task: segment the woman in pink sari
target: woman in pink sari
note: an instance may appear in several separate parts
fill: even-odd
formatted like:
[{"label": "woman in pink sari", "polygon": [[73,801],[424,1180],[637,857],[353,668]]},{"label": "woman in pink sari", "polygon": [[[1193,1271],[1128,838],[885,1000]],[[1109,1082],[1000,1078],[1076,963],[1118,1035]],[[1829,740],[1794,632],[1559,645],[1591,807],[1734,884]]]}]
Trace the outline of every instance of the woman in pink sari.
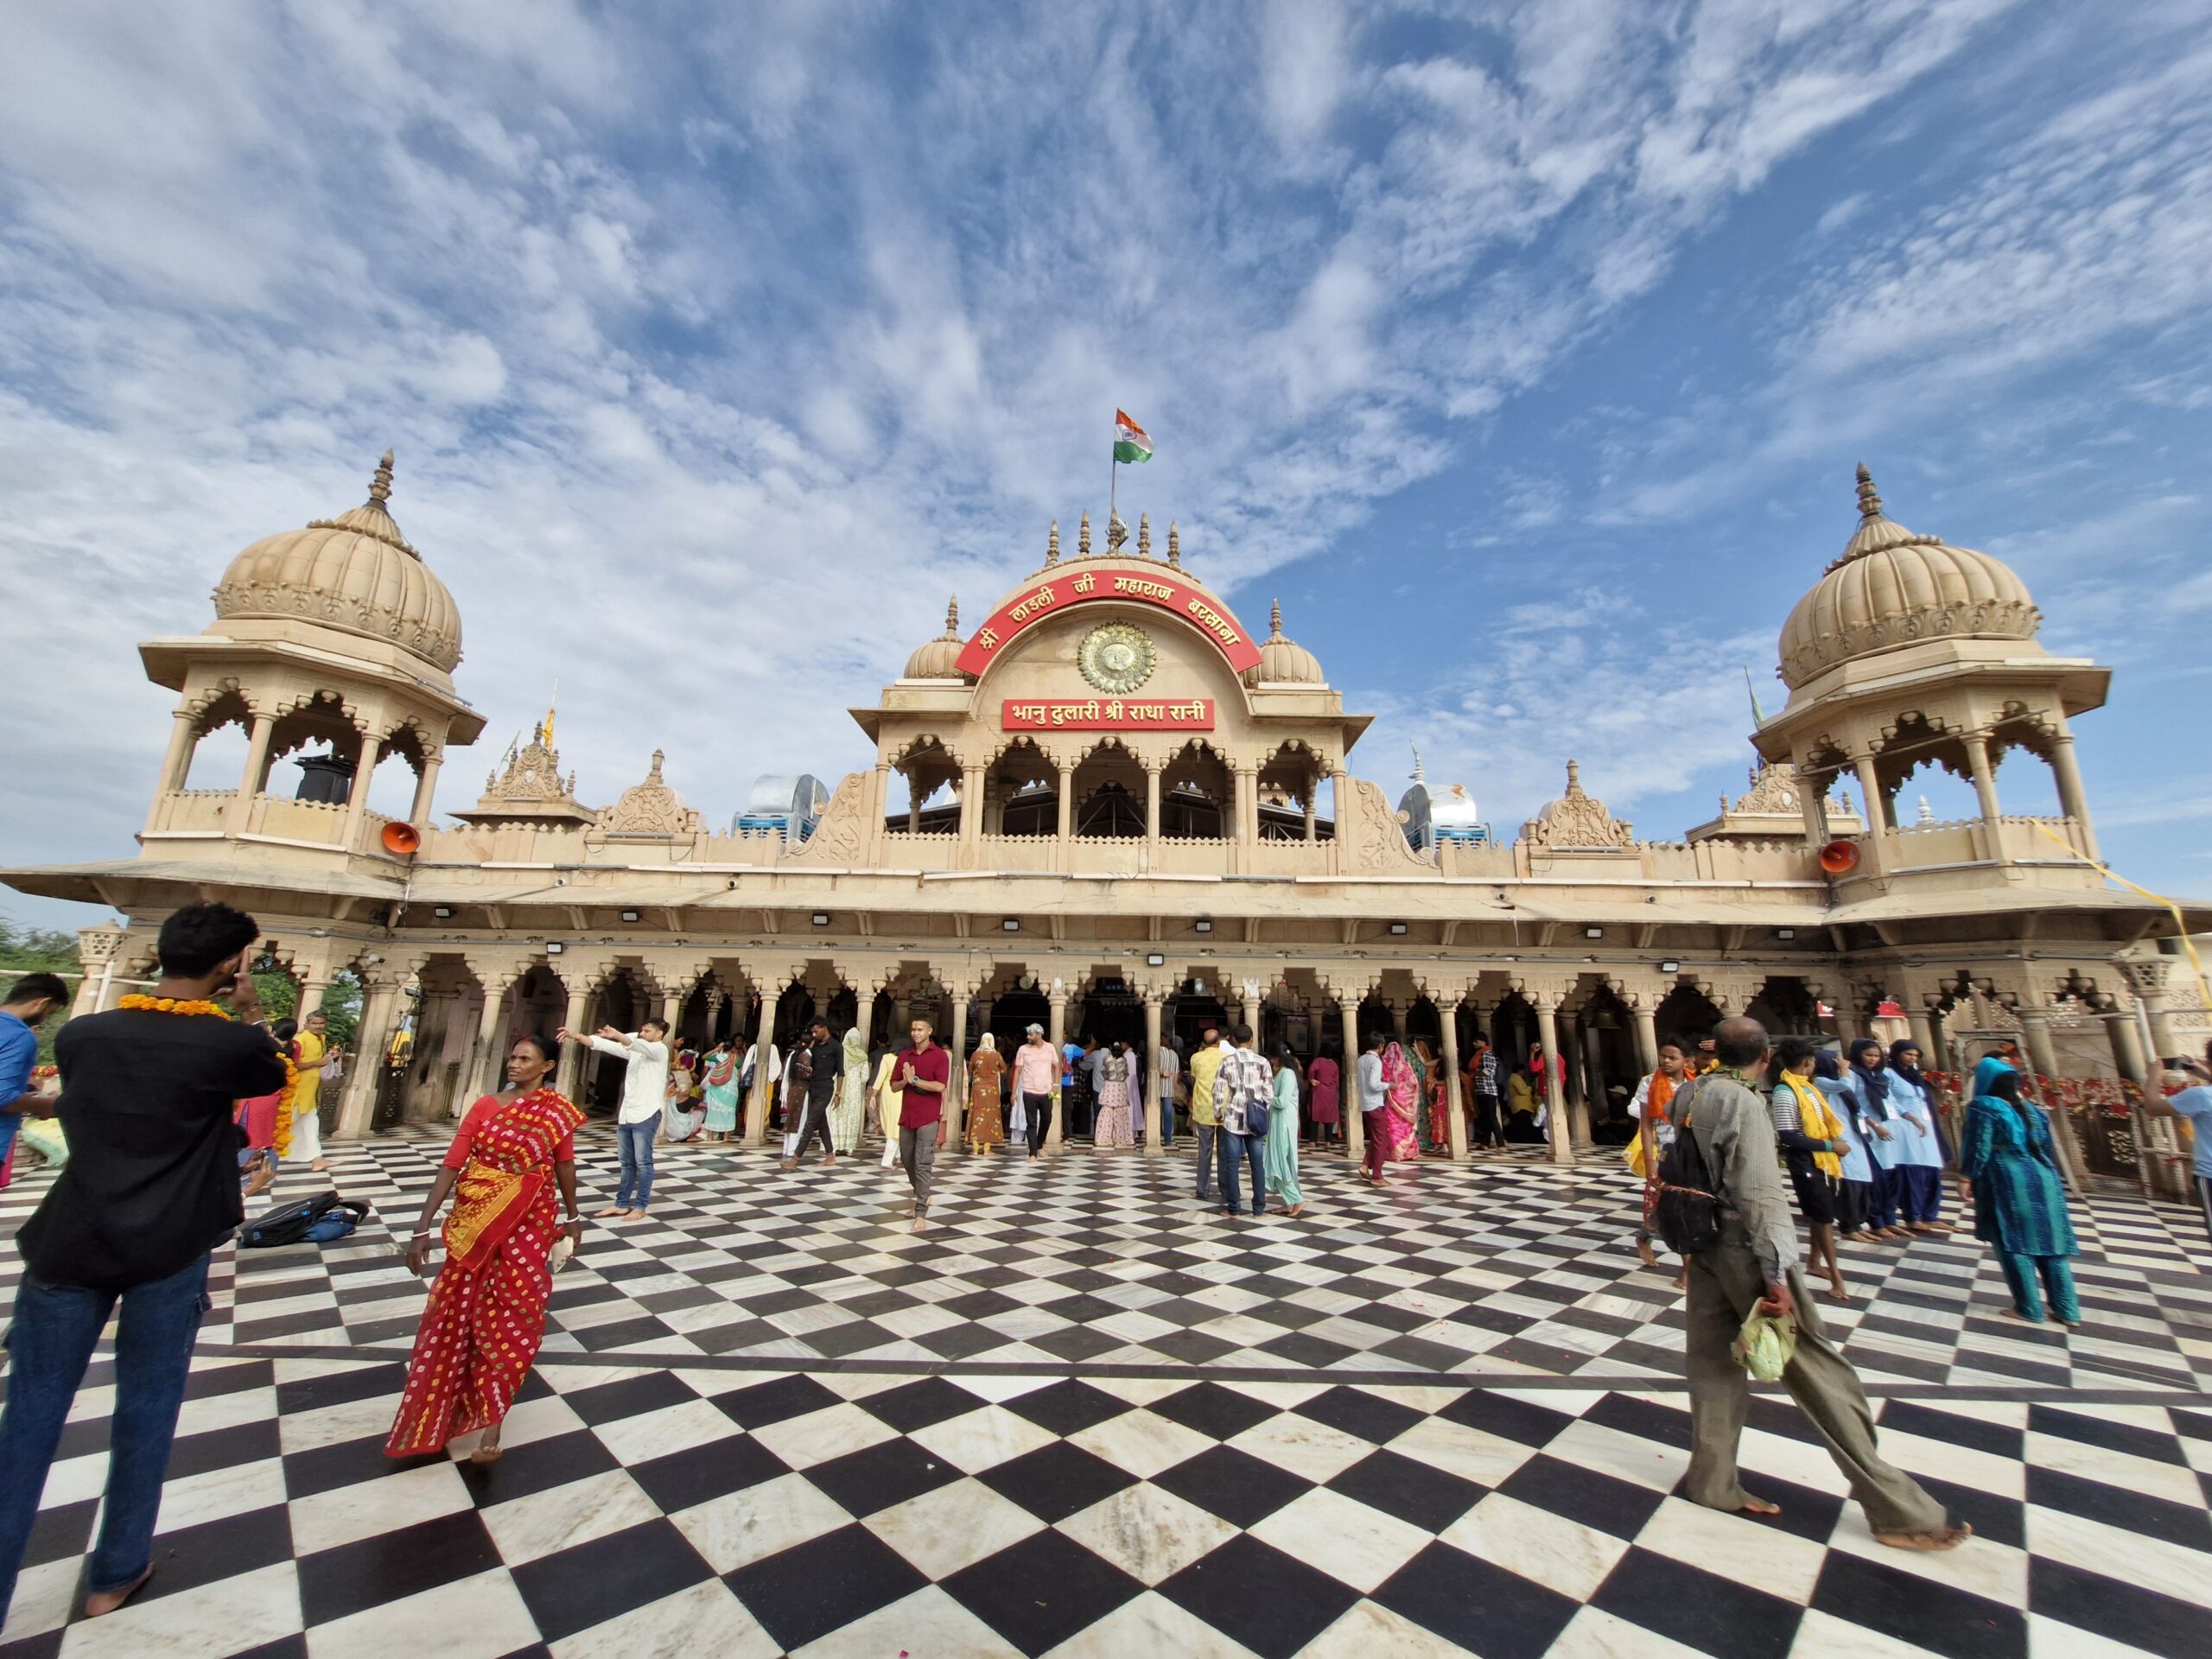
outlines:
[{"label": "woman in pink sari", "polygon": [[1417,1122],[1421,1102],[1421,1088],[1413,1066],[1402,1045],[1394,1041],[1388,1046],[1382,1059],[1382,1074],[1386,1094],[1386,1109],[1380,1116],[1388,1137],[1383,1152],[1385,1160],[1417,1160],[1419,1156]]}]

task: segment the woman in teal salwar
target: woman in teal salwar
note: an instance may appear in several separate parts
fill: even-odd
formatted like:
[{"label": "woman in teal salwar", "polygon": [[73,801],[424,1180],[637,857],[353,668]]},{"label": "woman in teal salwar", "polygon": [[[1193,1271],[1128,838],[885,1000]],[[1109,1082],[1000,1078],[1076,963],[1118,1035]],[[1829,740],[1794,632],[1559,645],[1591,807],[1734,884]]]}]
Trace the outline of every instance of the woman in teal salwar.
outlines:
[{"label": "woman in teal salwar", "polygon": [[1272,1100],[1267,1133],[1263,1144],[1263,1171],[1266,1190],[1282,1207],[1280,1213],[1294,1217],[1302,1214],[1305,1202],[1298,1173],[1300,1074],[1288,1049],[1280,1047],[1275,1052]]},{"label": "woman in teal salwar", "polygon": [[2044,1318],[2042,1291],[2047,1291],[2053,1315],[2069,1327],[2080,1325],[2081,1314],[2068,1259],[2078,1253],[2049,1124],[2040,1110],[2019,1099],[2018,1072],[2002,1060],[1991,1056],[1978,1065],[1958,1153],[1962,1189],[1970,1185],[1974,1205],[1976,1236],[1992,1246],[2013,1297],[2012,1317],[2039,1324]]}]

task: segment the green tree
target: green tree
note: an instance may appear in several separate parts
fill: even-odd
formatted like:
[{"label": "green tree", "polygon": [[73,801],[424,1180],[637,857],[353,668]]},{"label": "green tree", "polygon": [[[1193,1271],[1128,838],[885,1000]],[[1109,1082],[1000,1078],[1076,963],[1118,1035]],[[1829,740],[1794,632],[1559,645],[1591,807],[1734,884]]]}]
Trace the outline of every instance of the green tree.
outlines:
[{"label": "green tree", "polygon": [[[26,972],[49,971],[74,976],[82,971],[75,936],[55,930],[21,926],[10,918],[0,915],[0,995]],[[40,1033],[39,1064],[53,1064],[53,1039],[64,1020],[50,1018]]]}]

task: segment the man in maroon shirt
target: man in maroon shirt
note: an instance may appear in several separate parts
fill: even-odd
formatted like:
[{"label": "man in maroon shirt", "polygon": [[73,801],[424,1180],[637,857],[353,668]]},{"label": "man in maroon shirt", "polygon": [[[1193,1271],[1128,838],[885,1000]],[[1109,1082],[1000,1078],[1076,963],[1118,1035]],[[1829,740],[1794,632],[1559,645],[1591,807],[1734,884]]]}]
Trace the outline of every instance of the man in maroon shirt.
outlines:
[{"label": "man in maroon shirt", "polygon": [[899,1053],[894,1064],[894,1084],[902,1090],[899,1138],[900,1159],[916,1197],[912,1212],[917,1233],[925,1228],[934,1156],[945,1140],[947,1126],[942,1112],[950,1075],[950,1052],[932,1042],[933,1027],[929,1020],[915,1019],[910,1026],[911,1046]]}]

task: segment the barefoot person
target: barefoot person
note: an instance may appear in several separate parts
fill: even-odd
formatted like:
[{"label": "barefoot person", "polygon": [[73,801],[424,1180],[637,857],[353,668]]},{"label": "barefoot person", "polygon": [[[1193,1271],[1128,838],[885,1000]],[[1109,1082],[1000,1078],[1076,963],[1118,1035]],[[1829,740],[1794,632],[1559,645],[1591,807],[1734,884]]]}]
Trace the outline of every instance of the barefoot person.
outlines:
[{"label": "barefoot person", "polygon": [[327,1020],[320,1009],[307,1015],[293,1041],[298,1078],[291,1109],[291,1158],[305,1161],[313,1172],[324,1172],[329,1167],[321,1150],[320,1117],[321,1070],[329,1058]]},{"label": "barefoot person", "polygon": [[1799,1268],[1798,1236],[1779,1173],[1775,1132],[1759,1088],[1770,1060],[1767,1033],[1757,1020],[1733,1016],[1715,1029],[1717,1069],[1687,1084],[1673,1102],[1679,1135],[1694,1136],[1722,1205],[1720,1241],[1717,1248],[1689,1257],[1685,1343],[1694,1440],[1686,1495],[1707,1508],[1761,1515],[1777,1514],[1777,1506],[1748,1494],[1738,1478],[1737,1448],[1750,1400],[1747,1374],[1731,1350],[1754,1306],[1772,1316],[1796,1314],[1798,1344],[1781,1381],[1819,1433],[1880,1542],[1905,1549],[1948,1549],[1970,1536],[1970,1527],[1949,1524],[1942,1503],[1879,1455],[1872,1414],[1858,1376],[1827,1338]]},{"label": "barefoot person", "polygon": [[499,1427],[541,1345],[550,1287],[550,1256],[564,1230],[572,1247],[582,1237],[574,1165],[573,1132],[585,1115],[546,1083],[558,1065],[556,1044],[526,1034],[513,1044],[506,1064],[507,1090],[480,1098],[466,1115],[443,1160],[407,1247],[406,1264],[418,1277],[427,1268],[434,1219],[449,1195],[455,1199],[442,1235],[448,1256],[435,1277],[416,1337],[401,1402],[385,1452],[400,1458],[438,1452],[465,1434],[484,1431],[470,1461],[487,1464],[499,1456]]},{"label": "barefoot person", "polygon": [[659,1020],[648,1018],[633,1034],[607,1026],[588,1039],[565,1027],[556,1033],[557,1042],[570,1044],[584,1043],[593,1049],[626,1059],[622,1097],[617,1116],[620,1176],[616,1203],[595,1213],[599,1218],[639,1220],[648,1212],[654,1168],[654,1141],[664,1113],[671,1060],[667,1027]]},{"label": "barefoot person", "polygon": [[1991,1056],[1976,1067],[1960,1154],[1961,1198],[1972,1192],[1976,1234],[1997,1256],[2014,1301],[2009,1314],[2024,1322],[2044,1322],[2044,1293],[2047,1291],[2052,1317],[2072,1328],[2082,1319],[2069,1260],[2079,1252],[2050,1127],[2041,1109],[2020,1099],[2018,1072],[2004,1059]]},{"label": "barefoot person", "polygon": [[918,1017],[910,1025],[911,1046],[899,1055],[894,1070],[895,1083],[902,1096],[898,1136],[900,1160],[913,1191],[913,1231],[926,1228],[934,1157],[946,1139],[948,1124],[942,1113],[950,1071],[949,1052],[934,1044],[932,1022]]},{"label": "barefoot person", "polygon": [[1814,1044],[1801,1037],[1786,1037],[1776,1047],[1772,1061],[1777,1074],[1770,1096],[1770,1113],[1802,1216],[1810,1230],[1812,1271],[1827,1278],[1831,1294],[1840,1302],[1851,1300],[1837,1259],[1836,1233],[1843,1154],[1848,1146],[1840,1121],[1836,1120],[1813,1079],[1816,1052]]},{"label": "barefoot person", "polygon": [[152,1578],[152,1539],[207,1282],[210,1255],[242,1222],[233,1103],[282,1087],[285,1064],[267,1029],[244,960],[259,935],[254,918],[223,904],[202,903],[180,908],[162,925],[156,947],[162,977],[150,995],[126,995],[116,1010],[82,1016],[63,1027],[54,1047],[64,1089],[56,1107],[73,1154],[18,1236],[25,1273],[16,1291],[10,1335],[6,1407],[0,1414],[0,1621],[4,1619],[66,1417],[102,1331],[120,1305],[113,1359],[111,1427],[100,1533],[87,1570],[86,1617],[111,1613]]}]

